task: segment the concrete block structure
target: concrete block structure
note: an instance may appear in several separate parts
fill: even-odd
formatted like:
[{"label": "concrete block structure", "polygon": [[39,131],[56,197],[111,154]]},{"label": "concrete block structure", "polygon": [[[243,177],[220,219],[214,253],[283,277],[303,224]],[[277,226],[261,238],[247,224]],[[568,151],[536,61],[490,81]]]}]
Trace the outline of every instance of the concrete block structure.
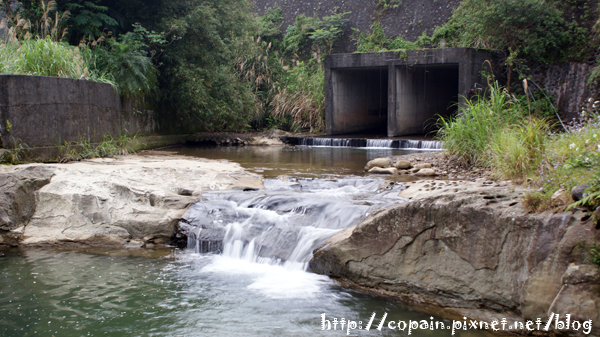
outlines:
[{"label": "concrete block structure", "polygon": [[115,137],[125,134],[150,134],[158,130],[153,111],[144,108],[144,103],[131,99],[122,99],[118,92],[109,84],[84,80],[52,77],[20,75],[0,75],[0,148],[11,149],[20,145],[28,147],[45,147],[83,140],[91,142],[100,142],[108,135]]},{"label": "concrete block structure", "polygon": [[447,49],[429,49],[400,52],[341,54],[327,55],[325,59],[325,102],[326,130],[328,135],[367,133],[392,137],[427,133],[433,129],[437,115],[447,116],[457,111],[457,105],[477,89],[486,88],[487,82],[481,71],[490,71],[490,64],[485,61],[493,62],[494,55],[488,52],[469,48],[449,48]]}]

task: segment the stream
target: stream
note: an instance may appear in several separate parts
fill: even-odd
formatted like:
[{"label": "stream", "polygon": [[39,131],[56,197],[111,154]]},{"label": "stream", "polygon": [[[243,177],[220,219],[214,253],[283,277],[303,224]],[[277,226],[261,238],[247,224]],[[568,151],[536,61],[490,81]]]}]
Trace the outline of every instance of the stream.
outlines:
[{"label": "stream", "polygon": [[[402,187],[399,181],[364,175],[362,168],[367,161],[376,157],[406,154],[405,150],[387,149],[318,148],[304,147],[267,147],[263,148],[189,148],[169,149],[176,153],[238,162],[244,167],[265,177],[265,191],[225,191],[205,192],[188,210],[180,223],[180,233],[187,241],[187,249],[152,249],[128,251],[16,249],[0,252],[0,336],[347,336],[408,336],[408,330],[375,329],[383,314],[396,321],[438,320],[450,326],[451,320],[423,313],[423,309],[357,289],[344,287],[334,280],[307,271],[307,263],[316,247],[339,231],[357,224],[369,214],[388,205],[407,202],[396,196]],[[358,328],[322,330],[323,313],[330,322],[335,318],[355,321]],[[412,330],[410,336],[452,336],[449,330]],[[492,336],[485,331],[457,331],[456,336]],[[365,330],[372,313],[378,314],[370,331]]]}]

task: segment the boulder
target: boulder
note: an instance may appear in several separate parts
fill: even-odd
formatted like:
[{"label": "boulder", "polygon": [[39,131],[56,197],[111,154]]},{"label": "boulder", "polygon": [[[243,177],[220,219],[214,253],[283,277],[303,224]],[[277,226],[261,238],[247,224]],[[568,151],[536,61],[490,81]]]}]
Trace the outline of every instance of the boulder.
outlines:
[{"label": "boulder", "polygon": [[392,166],[392,162],[390,158],[384,157],[382,158],[377,158],[372,160],[367,163],[364,169],[364,170],[368,172],[371,168],[377,167],[382,168],[388,168]]},{"label": "boulder", "polygon": [[397,169],[392,167],[386,168],[373,167],[368,172],[368,173],[381,174],[398,175],[398,171]]},{"label": "boulder", "polygon": [[574,201],[579,201],[585,197],[585,191],[591,186],[583,184],[582,185],[578,185],[573,187],[571,190],[571,195]]},{"label": "boulder", "polygon": [[433,176],[437,176],[437,174],[433,169],[427,168],[422,168],[424,169],[420,169],[417,173],[416,171],[415,175],[420,176],[426,176],[424,177]]},{"label": "boulder", "polygon": [[[548,318],[550,312],[559,313],[562,319],[571,312],[577,320],[593,320],[593,333],[600,331],[600,297],[597,291],[598,267],[586,265],[576,252],[582,242],[592,242],[600,237],[590,220],[581,223],[582,213],[557,213],[529,214],[519,202],[519,191],[508,187],[489,186],[430,197],[373,212],[358,225],[338,233],[318,248],[309,264],[311,270],[318,273],[348,280],[359,285],[392,294],[409,301],[442,307],[447,312],[485,320],[499,314],[522,321]],[[429,183],[430,195],[436,193],[434,186]]]},{"label": "boulder", "polygon": [[410,161],[402,160],[398,160],[395,165],[396,168],[399,169],[404,169],[404,170],[412,168],[411,167],[411,163]]},{"label": "boulder", "polygon": [[99,246],[124,247],[130,242],[141,242],[149,244],[169,244],[178,221],[190,204],[197,200],[197,195],[206,190],[255,189],[263,187],[261,177],[245,172],[238,164],[222,161],[213,161],[180,156],[134,156],[100,159],[64,164],[38,164],[17,166],[17,171],[7,174],[16,180],[21,171],[46,169],[54,173],[51,180],[39,182],[45,184],[35,192],[31,192],[26,204],[33,208],[29,221],[19,221],[24,227],[19,244],[29,246]]},{"label": "boulder", "polygon": [[419,169],[431,169],[433,167],[432,164],[428,163],[422,163],[414,165],[414,168]]},{"label": "boulder", "polygon": [[44,186],[50,183],[54,170],[50,168],[42,167],[26,167],[12,172],[0,173],[0,205],[3,205],[0,209],[0,245],[9,245],[13,246],[17,245],[22,233],[22,227],[26,225],[34,213],[36,206],[35,193]]}]

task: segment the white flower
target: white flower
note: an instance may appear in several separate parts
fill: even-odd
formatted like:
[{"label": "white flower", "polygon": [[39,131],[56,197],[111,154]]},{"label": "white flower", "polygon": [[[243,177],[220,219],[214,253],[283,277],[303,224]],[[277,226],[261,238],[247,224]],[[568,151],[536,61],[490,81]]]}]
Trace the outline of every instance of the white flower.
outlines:
[{"label": "white flower", "polygon": [[596,147],[598,147],[598,151],[600,151],[600,144]]},{"label": "white flower", "polygon": [[576,145],[573,143],[571,145],[570,143],[569,149],[571,149],[575,148]]},{"label": "white flower", "polygon": [[589,142],[589,140],[585,140],[587,141],[584,143],[588,144]]},{"label": "white flower", "polygon": [[597,138],[597,134],[595,134],[594,133],[593,138]]}]

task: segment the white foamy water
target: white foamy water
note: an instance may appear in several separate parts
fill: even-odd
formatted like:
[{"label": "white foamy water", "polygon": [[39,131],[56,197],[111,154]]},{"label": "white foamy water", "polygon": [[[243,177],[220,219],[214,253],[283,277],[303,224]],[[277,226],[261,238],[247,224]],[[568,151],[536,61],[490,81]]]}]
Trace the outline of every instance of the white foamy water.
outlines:
[{"label": "white foamy water", "polygon": [[397,196],[401,186],[391,187],[381,179],[346,178],[333,180],[317,179],[301,179],[294,181],[265,180],[265,190],[244,192],[236,191],[204,193],[202,198],[187,211],[180,226],[188,234],[188,252],[195,254],[212,254],[213,260],[201,270],[206,273],[240,274],[249,279],[247,288],[270,298],[305,298],[318,295],[328,283],[328,278],[306,272],[312,253],[318,246],[341,230],[358,224],[365,216],[377,209],[405,201]]}]

